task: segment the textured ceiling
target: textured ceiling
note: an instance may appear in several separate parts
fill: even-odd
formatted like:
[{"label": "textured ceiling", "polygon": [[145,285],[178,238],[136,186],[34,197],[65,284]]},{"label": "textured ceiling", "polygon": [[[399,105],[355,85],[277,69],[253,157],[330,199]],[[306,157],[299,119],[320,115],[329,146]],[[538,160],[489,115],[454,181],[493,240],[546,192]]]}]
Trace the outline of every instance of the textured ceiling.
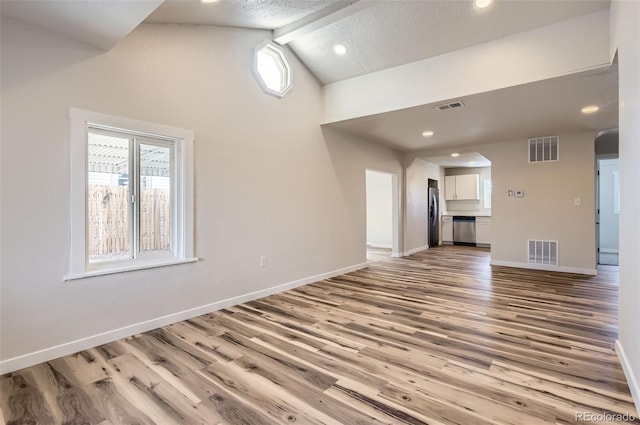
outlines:
[{"label": "textured ceiling", "polygon": [[[462,100],[465,106],[458,109],[439,111],[432,104],[349,120],[326,125],[386,144],[404,151],[416,151],[457,147],[567,133],[618,128],[618,83],[617,66],[607,70],[593,71],[474,95],[452,100]],[[580,111],[582,107],[594,104],[600,105],[600,111],[592,115],[583,115]],[[435,131],[435,136],[425,139],[420,135],[426,130]]]},{"label": "textured ceiling", "polygon": [[[384,1],[318,30],[291,43],[291,47],[323,83],[329,83],[412,62],[471,46],[608,8],[609,1],[591,1],[497,0],[489,9],[479,12],[470,0],[455,1]],[[334,43],[344,43],[350,51],[343,57],[336,57],[332,50]]]},{"label": "textured ceiling", "polygon": [[[382,0],[360,0],[360,5],[367,5],[356,13],[327,21],[288,44],[322,83],[329,83],[416,61],[598,11],[609,8],[609,0],[497,0],[486,10],[477,10],[471,0]],[[336,3],[347,5],[356,1],[314,0],[222,0],[208,5],[196,0],[168,0],[145,20],[152,23],[202,24],[269,29],[277,29],[296,22]],[[344,56],[336,56],[332,51],[335,43],[345,44],[350,51]]]},{"label": "textured ceiling", "polygon": [[215,25],[220,26],[269,29],[275,29],[289,24],[330,5],[336,2],[336,0],[225,0],[208,4],[203,4],[198,0],[167,0],[145,20],[150,23],[169,23]]}]

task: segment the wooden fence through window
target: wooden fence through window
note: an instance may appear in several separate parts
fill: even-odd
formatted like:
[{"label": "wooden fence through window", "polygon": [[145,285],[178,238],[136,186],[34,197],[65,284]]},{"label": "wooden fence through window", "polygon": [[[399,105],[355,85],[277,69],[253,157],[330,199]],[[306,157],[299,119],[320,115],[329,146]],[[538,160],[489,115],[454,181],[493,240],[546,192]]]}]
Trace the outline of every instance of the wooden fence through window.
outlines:
[{"label": "wooden fence through window", "polygon": [[[88,214],[88,247],[90,256],[107,256],[128,251],[129,247],[129,236],[128,232],[129,222],[129,208],[128,188],[124,186],[89,185],[87,210]],[[140,200],[140,236],[139,247],[140,251],[157,250],[170,250],[171,221],[170,216],[170,194],[168,189],[146,189],[141,189]]]}]

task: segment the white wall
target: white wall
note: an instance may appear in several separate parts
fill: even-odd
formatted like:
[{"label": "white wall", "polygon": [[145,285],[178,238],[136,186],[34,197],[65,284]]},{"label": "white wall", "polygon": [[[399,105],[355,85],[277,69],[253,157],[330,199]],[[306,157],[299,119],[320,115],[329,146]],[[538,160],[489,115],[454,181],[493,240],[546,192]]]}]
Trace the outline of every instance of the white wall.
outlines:
[{"label": "white wall", "polygon": [[440,197],[439,204],[442,211],[444,204],[444,169],[437,165],[417,158],[412,160],[406,168],[406,184],[405,251],[407,253],[413,253],[427,248],[429,239],[428,230],[428,179],[437,180],[439,189]]},{"label": "white wall", "polygon": [[393,205],[392,174],[376,172],[371,170],[366,170],[366,196],[367,244],[373,247],[386,248],[392,248],[393,226]]},{"label": "white wall", "polygon": [[618,180],[614,178],[614,173],[619,173],[619,161],[616,157],[615,159],[598,159],[599,183],[599,197],[598,201],[599,217],[599,237],[598,239],[600,252],[618,252],[619,242],[619,213],[615,212],[614,203],[616,201],[615,192],[619,189]]},{"label": "white wall", "polygon": [[[293,89],[281,100],[263,93],[251,75],[252,49],[270,35],[268,31],[169,25],[141,25],[107,54],[43,31],[2,19],[0,52],[2,61],[1,162],[1,246],[0,357],[3,369],[36,362],[190,315],[249,297],[263,295],[278,285],[365,264],[366,231],[365,170],[369,168],[403,175],[402,155],[386,147],[319,127],[322,103],[320,85],[293,54],[288,55],[293,67]],[[198,263],[64,282],[69,262],[69,106],[195,130],[195,247]],[[259,256],[268,255],[268,267],[259,267]],[[28,355],[60,345],[56,350]]]},{"label": "white wall", "polygon": [[640,160],[640,109],[640,55],[640,2],[614,0],[611,5],[611,58],[617,50],[618,58],[619,84],[619,144],[621,201],[620,224],[621,231],[620,236],[620,296],[618,352],[638,410],[640,413],[640,307],[640,262],[638,258],[640,251],[640,192],[640,168],[638,164]]},{"label": "white wall", "polygon": [[[559,266],[566,271],[594,273],[596,268],[595,229],[595,162],[594,145],[595,131],[575,134],[560,134],[560,161],[528,164],[528,143],[527,139],[475,147],[481,154],[491,160],[491,169],[493,185],[492,210],[492,263],[507,265],[527,265],[527,239],[558,240]],[[517,198],[508,196],[508,189],[524,190],[524,198]],[[574,206],[574,198],[581,198],[581,206]]]}]

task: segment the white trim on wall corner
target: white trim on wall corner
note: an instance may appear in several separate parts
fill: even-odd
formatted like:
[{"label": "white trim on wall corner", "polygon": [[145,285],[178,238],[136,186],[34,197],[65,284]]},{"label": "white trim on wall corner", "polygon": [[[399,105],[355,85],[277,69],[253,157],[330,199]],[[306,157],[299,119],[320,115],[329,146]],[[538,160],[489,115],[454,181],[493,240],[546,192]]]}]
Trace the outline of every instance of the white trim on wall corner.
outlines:
[{"label": "white trim on wall corner", "polygon": [[495,260],[491,259],[490,265],[495,266],[501,266],[518,268],[540,270],[559,272],[566,273],[571,273],[589,275],[597,275],[597,269],[593,269],[572,267],[537,264],[525,263],[505,261]]},{"label": "white trim on wall corner", "polygon": [[640,417],[640,383],[636,379],[630,364],[624,350],[622,345],[619,340],[616,340],[615,349],[619,359],[631,393],[633,399],[635,404],[636,410],[636,417]]},{"label": "white trim on wall corner", "polygon": [[12,358],[0,361],[0,375],[81,351],[140,333],[152,330],[201,315],[268,296],[301,286],[368,267],[368,263],[361,263],[321,274],[305,278],[246,294],[193,308],[109,331]]}]

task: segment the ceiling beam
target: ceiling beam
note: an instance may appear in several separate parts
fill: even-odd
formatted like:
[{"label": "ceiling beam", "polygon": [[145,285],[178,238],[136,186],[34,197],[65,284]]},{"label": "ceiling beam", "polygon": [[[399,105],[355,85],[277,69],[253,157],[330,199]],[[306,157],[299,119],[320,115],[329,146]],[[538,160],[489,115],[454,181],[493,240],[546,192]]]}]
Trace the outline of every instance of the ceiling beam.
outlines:
[{"label": "ceiling beam", "polygon": [[274,30],[274,41],[280,45],[284,45],[329,25],[378,3],[380,1],[368,0],[356,0],[352,1],[338,1],[314,13],[282,27]]}]

